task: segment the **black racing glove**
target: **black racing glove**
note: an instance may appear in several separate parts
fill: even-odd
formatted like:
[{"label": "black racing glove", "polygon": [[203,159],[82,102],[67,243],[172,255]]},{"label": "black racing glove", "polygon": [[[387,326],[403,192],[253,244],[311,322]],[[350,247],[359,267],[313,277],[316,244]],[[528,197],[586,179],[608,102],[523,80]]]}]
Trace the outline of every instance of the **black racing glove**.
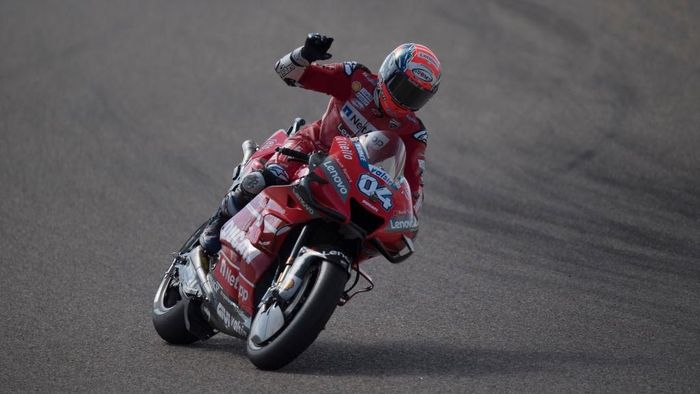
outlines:
[{"label": "black racing glove", "polygon": [[304,45],[301,49],[301,56],[310,63],[319,60],[328,60],[332,55],[327,52],[333,42],[333,38],[317,33],[309,33],[307,37]]}]

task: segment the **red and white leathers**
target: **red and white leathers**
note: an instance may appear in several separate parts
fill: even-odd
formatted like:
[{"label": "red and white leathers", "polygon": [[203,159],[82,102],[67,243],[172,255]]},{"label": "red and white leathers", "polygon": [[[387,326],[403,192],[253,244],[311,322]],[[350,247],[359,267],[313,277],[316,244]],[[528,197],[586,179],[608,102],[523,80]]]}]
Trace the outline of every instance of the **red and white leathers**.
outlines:
[{"label": "red and white leathers", "polygon": [[[421,121],[411,112],[400,118],[389,117],[381,110],[376,99],[375,90],[378,80],[378,76],[365,67],[355,62],[348,62],[323,65],[309,64],[300,55],[298,49],[280,59],[275,68],[279,75],[290,85],[325,93],[331,96],[327,109],[322,118],[304,127],[296,134],[288,138],[284,147],[308,153],[318,150],[327,152],[335,136],[355,137],[374,130],[386,130],[396,132],[403,140],[406,150],[406,161],[404,175],[411,189],[415,213],[417,214],[422,204],[423,173],[425,166],[425,152],[427,144],[427,132]],[[277,154],[267,164],[266,168],[285,181],[298,170],[301,164],[297,161],[291,160],[286,156]]]},{"label": "red and white leathers", "polygon": [[[406,149],[406,160],[404,175],[410,187],[416,218],[423,201],[422,189],[423,185],[422,178],[425,166],[425,153],[427,142],[427,133],[421,121],[410,111],[402,112],[401,117],[389,117],[380,107],[380,95],[377,91],[378,76],[363,66],[354,62],[339,63],[324,65],[311,64],[301,55],[303,46],[291,52],[277,62],[275,69],[287,84],[329,94],[331,98],[326,111],[322,118],[306,126],[285,141],[285,147],[309,154],[317,150],[328,152],[333,138],[340,135],[354,137],[376,130],[394,131],[402,138]],[[254,171],[245,175],[238,188],[230,190],[223,198],[219,207],[203,230],[199,240],[206,253],[214,256],[221,248],[219,236],[222,225],[266,186],[288,182],[301,166],[301,162],[290,160],[288,156],[277,154],[270,159],[261,171]],[[318,58],[326,59],[331,56],[327,54]],[[386,111],[393,114],[397,111]]]}]

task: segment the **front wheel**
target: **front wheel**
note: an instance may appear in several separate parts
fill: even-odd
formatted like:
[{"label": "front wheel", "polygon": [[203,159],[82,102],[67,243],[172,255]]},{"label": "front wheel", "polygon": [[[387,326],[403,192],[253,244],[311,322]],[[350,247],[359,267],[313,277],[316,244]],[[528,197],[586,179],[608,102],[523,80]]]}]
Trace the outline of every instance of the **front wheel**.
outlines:
[{"label": "front wheel", "polygon": [[324,260],[316,269],[311,269],[307,275],[296,297],[288,306],[284,313],[286,324],[278,334],[266,342],[259,344],[254,343],[250,335],[247,340],[247,355],[251,362],[257,367],[264,370],[277,370],[292,361],[313,343],[333,313],[343,292],[348,276],[347,272],[339,266]]}]

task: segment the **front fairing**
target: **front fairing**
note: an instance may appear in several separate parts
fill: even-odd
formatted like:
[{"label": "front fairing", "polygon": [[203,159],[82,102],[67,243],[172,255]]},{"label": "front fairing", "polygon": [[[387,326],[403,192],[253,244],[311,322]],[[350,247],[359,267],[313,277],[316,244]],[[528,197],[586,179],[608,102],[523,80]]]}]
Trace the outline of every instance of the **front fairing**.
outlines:
[{"label": "front fairing", "polygon": [[[412,238],[417,230],[417,222],[414,216],[410,188],[402,174],[403,166],[402,156],[390,163],[400,163],[397,167],[387,171],[375,164],[359,141],[343,137],[335,137],[328,155],[313,171],[327,183],[316,182],[311,184],[311,190],[318,202],[347,218],[346,223],[351,222],[360,226],[366,233],[367,238],[378,238],[388,245],[403,245],[401,237],[407,235]],[[386,157],[380,163],[387,164],[392,158]]]}]

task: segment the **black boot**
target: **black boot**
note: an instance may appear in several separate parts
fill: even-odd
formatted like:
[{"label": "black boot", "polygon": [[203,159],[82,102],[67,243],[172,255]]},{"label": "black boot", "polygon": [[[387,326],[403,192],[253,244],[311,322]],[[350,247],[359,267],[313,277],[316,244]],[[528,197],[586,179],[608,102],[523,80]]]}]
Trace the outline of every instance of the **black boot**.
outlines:
[{"label": "black boot", "polygon": [[[243,178],[239,187],[225,195],[221,202],[220,206],[214,215],[209,221],[200,236],[199,241],[202,247],[206,253],[213,256],[217,254],[221,248],[221,244],[219,238],[221,229],[226,222],[244,206],[268,184],[276,184],[272,182],[275,179],[273,174],[266,170],[252,172],[248,174]],[[268,182],[267,178],[271,179]]]},{"label": "black boot", "polygon": [[228,215],[220,208],[209,221],[200,236],[199,240],[200,244],[206,253],[212,256],[217,254],[221,248],[221,244],[219,239],[221,227],[232,217]]}]

